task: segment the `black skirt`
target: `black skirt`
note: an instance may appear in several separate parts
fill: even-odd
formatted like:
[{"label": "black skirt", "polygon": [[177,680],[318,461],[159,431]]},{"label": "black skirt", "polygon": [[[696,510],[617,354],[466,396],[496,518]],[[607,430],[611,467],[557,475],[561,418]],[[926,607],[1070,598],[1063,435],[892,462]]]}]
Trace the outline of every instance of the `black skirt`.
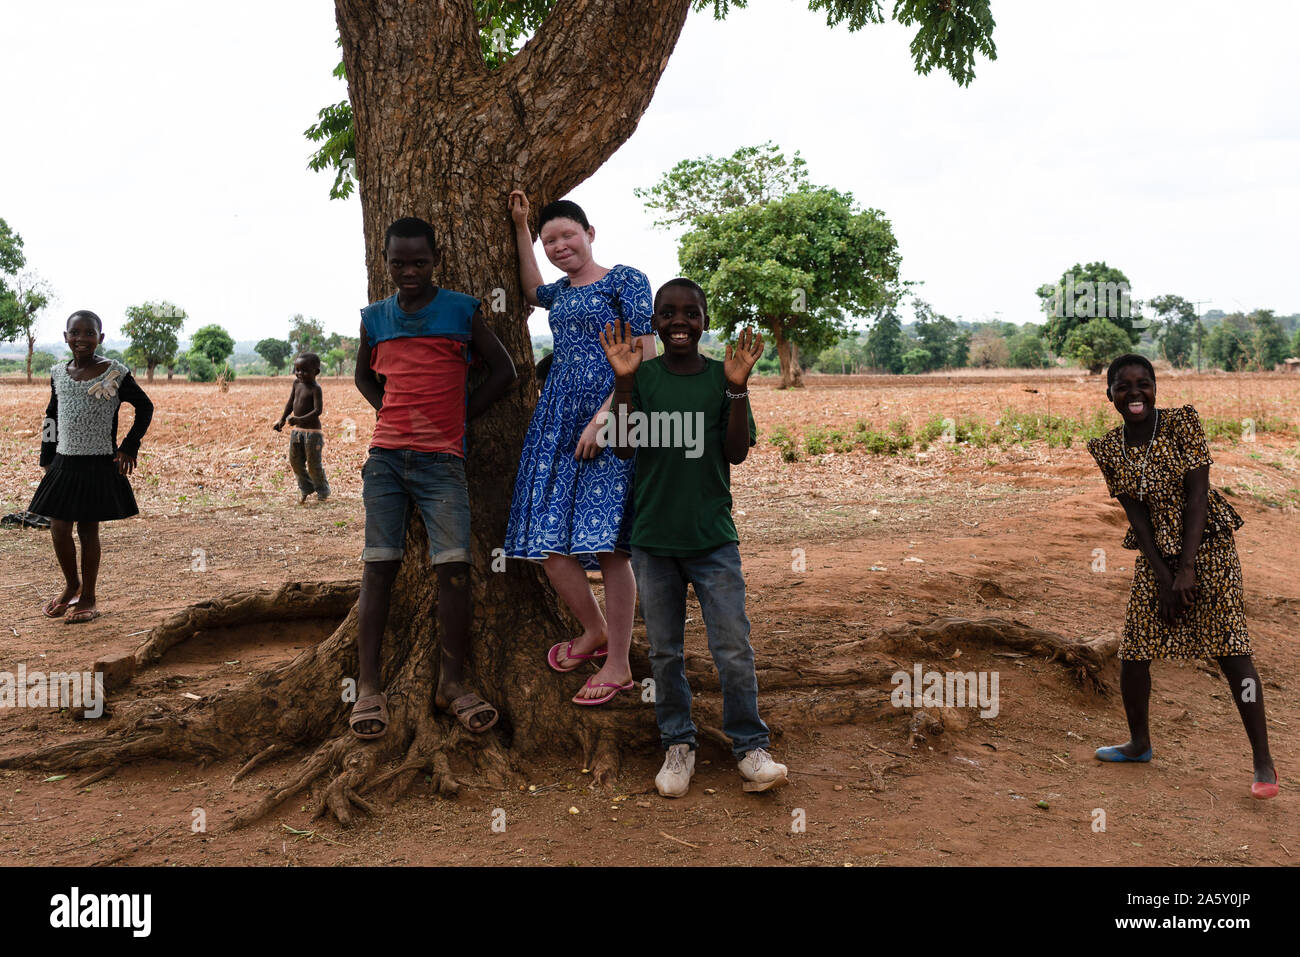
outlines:
[{"label": "black skirt", "polygon": [[128,480],[120,472],[111,455],[66,455],[56,454],[36,491],[28,510],[45,517],[67,521],[107,521],[127,518],[138,514],[138,508]]}]

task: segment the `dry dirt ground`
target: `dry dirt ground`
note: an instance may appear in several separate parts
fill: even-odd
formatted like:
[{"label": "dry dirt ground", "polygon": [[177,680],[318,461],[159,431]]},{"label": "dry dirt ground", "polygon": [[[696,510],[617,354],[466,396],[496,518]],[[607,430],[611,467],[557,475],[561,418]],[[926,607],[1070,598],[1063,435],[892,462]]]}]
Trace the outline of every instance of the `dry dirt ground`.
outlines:
[{"label": "dry dirt ground", "polygon": [[[0,771],[0,862],[11,864],[724,864],[1291,864],[1300,862],[1300,826],[1293,797],[1300,736],[1297,564],[1300,378],[1274,375],[1160,375],[1160,406],[1195,404],[1203,416],[1274,422],[1252,442],[1215,440],[1211,478],[1247,521],[1238,535],[1250,622],[1282,787],[1277,801],[1251,800],[1249,749],[1224,680],[1205,662],[1160,662],[1153,670],[1154,761],[1148,766],[1100,765],[1091,752],[1127,737],[1112,664],[1105,694],[1084,687],[1058,663],[983,647],[937,649],[951,670],[999,672],[999,714],[944,709],[945,732],[908,746],[908,710],[886,708],[868,723],[779,727],[772,751],[791,768],[791,785],[768,795],[743,794],[728,752],[706,741],[690,796],[670,802],[653,793],[659,753],[628,754],[615,786],[595,789],[574,756],[561,755],[527,769],[533,788],[512,792],[468,790],[446,801],[421,784],[382,815],[347,829],[309,822],[307,794],[245,830],[220,834],[219,823],[289,775],[293,761],[271,762],[231,787],[236,760],[200,767],[173,762],[132,765],[78,790],[79,775]],[[1114,636],[1121,625],[1134,554],[1118,548],[1125,522],[1080,441],[1059,449],[1038,441],[1001,449],[942,445],[889,457],[858,450],[786,463],[763,435],[751,458],[734,472],[735,503],[757,656],[824,668],[850,643],[898,622],[996,614],[1074,637]],[[298,507],[283,437],[270,430],[290,387],[283,379],[239,381],[224,395],[211,385],[144,382],[158,409],[134,482],[143,516],[104,527],[99,620],[81,627],[43,619],[39,608],[61,583],[47,532],[0,530],[0,669],[82,670],[103,654],[132,651],[151,627],[182,606],[249,585],[358,578],[363,523],[359,473],[373,419],[348,380],[324,379],[332,501]],[[997,418],[1002,410],[1079,415],[1106,404],[1096,377],[1044,374],[811,379],[808,389],[783,393],[759,381],[752,400],[760,429],[852,428],[858,418],[879,429],[902,415],[916,426],[931,416]],[[318,626],[196,637],[119,694],[207,692],[242,680],[324,636]],[[48,386],[0,383],[0,507],[24,508],[39,477],[35,449]],[[99,731],[54,710],[0,710],[0,756]],[[692,607],[687,647],[706,650],[697,605]],[[815,714],[821,690],[796,690]],[[357,422],[357,442],[340,439],[347,418]],[[716,716],[717,702],[702,695],[700,709]],[[201,808],[208,832],[192,827]]]}]

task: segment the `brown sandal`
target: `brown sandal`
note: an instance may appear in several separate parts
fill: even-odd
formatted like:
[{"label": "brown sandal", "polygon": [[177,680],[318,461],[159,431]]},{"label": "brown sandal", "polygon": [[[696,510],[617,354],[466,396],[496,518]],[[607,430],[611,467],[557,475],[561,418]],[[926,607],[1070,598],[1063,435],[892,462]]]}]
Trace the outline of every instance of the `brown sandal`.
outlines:
[{"label": "brown sandal", "polygon": [[[495,725],[499,719],[499,713],[497,709],[472,692],[453,700],[447,710],[468,730],[473,733],[481,733],[485,732]],[[473,717],[486,711],[492,712],[491,719],[477,727],[470,722]]]},{"label": "brown sandal", "polygon": [[[349,725],[352,731],[358,738],[367,739],[373,739],[381,737],[385,733],[390,722],[386,694],[382,693],[363,697],[355,703],[349,718]],[[368,721],[378,721],[382,727],[377,731],[363,732],[357,729],[359,724]]]}]

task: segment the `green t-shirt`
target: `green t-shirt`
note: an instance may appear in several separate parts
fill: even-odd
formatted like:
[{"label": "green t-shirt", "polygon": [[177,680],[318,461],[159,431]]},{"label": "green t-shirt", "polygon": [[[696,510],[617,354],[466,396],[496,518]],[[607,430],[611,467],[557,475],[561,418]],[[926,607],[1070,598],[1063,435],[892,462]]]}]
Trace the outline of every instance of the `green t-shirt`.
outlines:
[{"label": "green t-shirt", "polygon": [[[628,417],[628,437],[635,439],[638,424],[643,431],[637,446],[633,520],[629,543],[654,555],[684,557],[701,555],[738,540],[731,512],[730,465],[723,450],[731,402],[725,395],[727,385],[722,362],[705,356],[705,367],[699,373],[683,375],[671,373],[659,357],[642,363],[637,371],[632,397],[634,409],[645,418]],[[756,423],[748,408],[749,445],[756,444]]]}]

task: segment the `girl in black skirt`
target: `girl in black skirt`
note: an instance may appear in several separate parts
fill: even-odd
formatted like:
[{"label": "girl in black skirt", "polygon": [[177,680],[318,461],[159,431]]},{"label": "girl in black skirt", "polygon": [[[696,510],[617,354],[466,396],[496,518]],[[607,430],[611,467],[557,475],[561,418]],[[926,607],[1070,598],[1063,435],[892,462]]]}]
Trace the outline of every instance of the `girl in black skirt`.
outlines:
[{"label": "girl in black skirt", "polygon": [[[95,592],[101,551],[98,532],[99,522],[131,517],[139,513],[127,476],[134,470],[140,442],[151,421],[153,406],[123,363],[95,354],[103,339],[102,324],[97,314],[82,310],[68,317],[64,338],[74,358],[66,366],[56,365],[51,372],[51,398],[43,422],[40,464],[46,471],[28,510],[50,518],[54,549],[67,583],[62,593],[43,607],[46,617],[61,617],[75,604],[77,609],[65,618],[66,623],[88,622],[98,617]],[[123,401],[135,406],[135,422],[121,445],[117,445],[118,408]],[[78,577],[76,550],[72,532],[75,522],[82,547],[81,573]]]}]

